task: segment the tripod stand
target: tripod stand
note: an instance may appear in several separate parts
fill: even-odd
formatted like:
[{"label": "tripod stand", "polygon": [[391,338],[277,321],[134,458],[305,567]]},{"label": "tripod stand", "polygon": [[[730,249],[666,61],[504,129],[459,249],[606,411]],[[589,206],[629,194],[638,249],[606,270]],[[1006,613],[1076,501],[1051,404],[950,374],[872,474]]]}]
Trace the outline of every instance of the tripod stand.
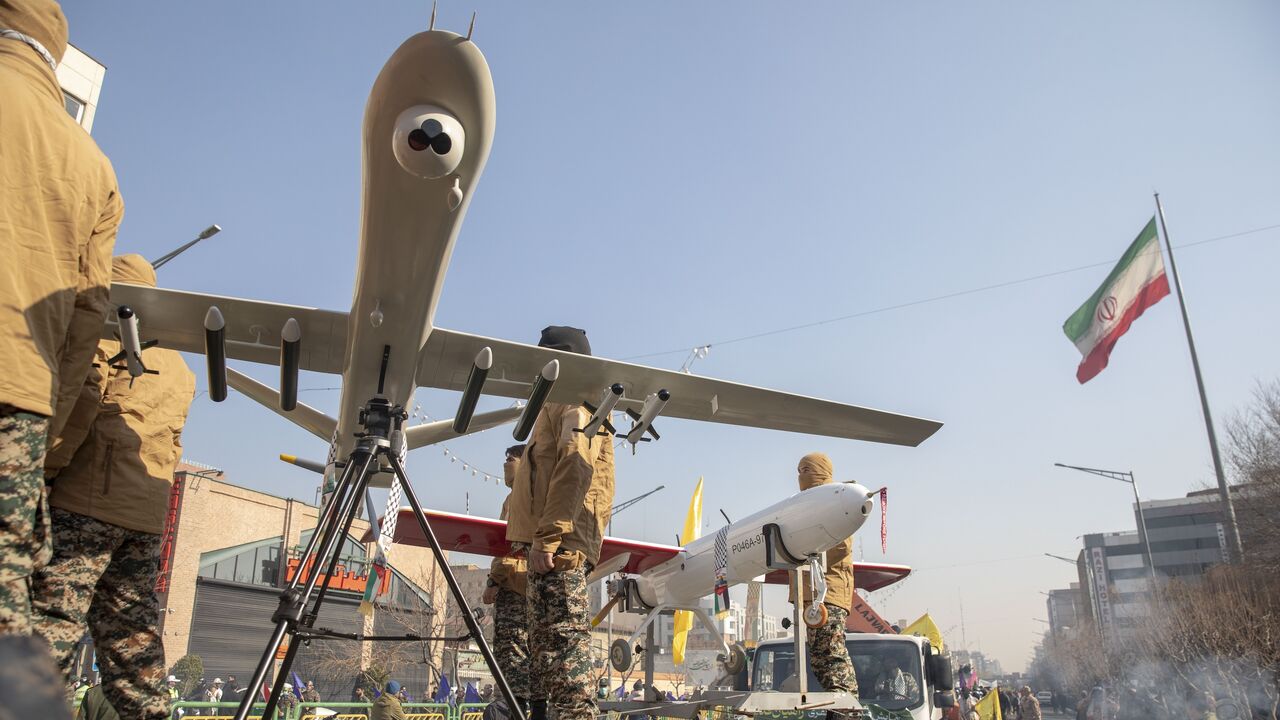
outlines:
[{"label": "tripod stand", "polygon": [[[495,659],[451,569],[406,475],[400,457],[393,451],[391,437],[398,432],[407,416],[402,407],[392,405],[383,397],[374,397],[360,412],[360,423],[364,429],[357,445],[348,458],[329,502],[325,505],[303,554],[300,569],[281,593],[278,607],[272,616],[275,628],[234,716],[235,720],[246,720],[254,702],[254,692],[260,688],[283,641],[291,637],[278,674],[262,714],[265,719],[273,719],[280,695],[302,641],[341,639],[367,641],[411,641],[465,639],[461,638],[427,638],[414,635],[392,636],[368,636],[334,632],[314,626],[340,557],[342,547],[373,475],[384,469],[379,461],[384,460],[399,481],[452,595],[460,609],[470,637],[475,640],[504,700],[519,715],[523,712]],[[322,562],[327,567],[322,575],[317,571]]]}]

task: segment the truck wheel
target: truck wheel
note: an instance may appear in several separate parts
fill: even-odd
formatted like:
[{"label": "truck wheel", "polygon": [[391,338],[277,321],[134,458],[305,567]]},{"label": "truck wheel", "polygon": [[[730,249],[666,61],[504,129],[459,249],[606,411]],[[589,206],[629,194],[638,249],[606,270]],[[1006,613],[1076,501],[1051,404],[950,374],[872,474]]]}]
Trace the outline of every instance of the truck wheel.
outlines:
[{"label": "truck wheel", "polygon": [[804,621],[807,626],[811,628],[817,628],[822,626],[827,622],[829,615],[824,603],[814,603],[807,608],[804,614]]},{"label": "truck wheel", "polygon": [[612,667],[619,672],[625,672],[630,669],[633,661],[633,651],[626,639],[617,639],[611,646],[609,656]]},{"label": "truck wheel", "polygon": [[721,655],[720,660],[726,674],[735,675],[745,669],[747,660],[745,651],[740,644],[735,643],[729,646],[729,654],[727,658]]}]

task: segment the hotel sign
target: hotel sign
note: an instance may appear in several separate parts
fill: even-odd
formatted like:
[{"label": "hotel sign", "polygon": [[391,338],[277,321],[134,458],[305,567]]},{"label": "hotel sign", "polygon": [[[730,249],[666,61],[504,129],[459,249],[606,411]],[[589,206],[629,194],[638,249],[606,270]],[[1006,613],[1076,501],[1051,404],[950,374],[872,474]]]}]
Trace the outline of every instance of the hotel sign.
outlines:
[{"label": "hotel sign", "polygon": [[1099,621],[1104,634],[1109,630],[1112,621],[1107,581],[1107,572],[1105,558],[1105,551],[1103,547],[1093,547],[1091,551],[1091,560],[1094,591],[1097,600],[1099,612]]}]

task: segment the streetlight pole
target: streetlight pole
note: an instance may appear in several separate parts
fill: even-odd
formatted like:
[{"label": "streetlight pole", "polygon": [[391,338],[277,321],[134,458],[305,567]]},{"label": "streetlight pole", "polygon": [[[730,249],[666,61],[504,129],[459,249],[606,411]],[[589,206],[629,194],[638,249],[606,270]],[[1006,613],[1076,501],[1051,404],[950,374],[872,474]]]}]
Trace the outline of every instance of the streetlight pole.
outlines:
[{"label": "streetlight pole", "polygon": [[1105,470],[1055,463],[1055,466],[1079,471],[1123,482],[1130,484],[1134,495],[1138,516],[1138,530],[1143,543],[1152,584],[1152,593],[1157,592],[1157,578],[1144,515],[1134,474],[1130,471],[1125,472]]},{"label": "streetlight pole", "polygon": [[[665,488],[665,485],[660,485],[647,492],[613,506],[608,524],[607,534],[612,537],[612,527],[613,517],[620,512],[634,505]],[[612,629],[612,619],[613,613],[611,609],[607,618],[607,649],[611,648],[613,640]],[[605,663],[606,671],[606,679],[611,689],[612,679],[612,664],[606,655]],[[604,589],[607,579],[602,579],[601,599],[604,603]]]},{"label": "streetlight pole", "polygon": [[213,224],[201,232],[195,239],[156,259],[151,262],[153,269],[158,269],[162,266],[201,241],[211,237],[221,231],[221,227],[217,224]]},{"label": "streetlight pole", "polygon": [[[1086,558],[1084,562],[1087,588],[1085,588],[1086,598],[1089,602],[1089,611],[1096,625],[1100,630],[1102,621],[1101,614],[1101,608],[1097,601],[1096,596],[1097,591],[1091,562]],[[1045,556],[1065,562],[1078,567],[1078,562],[1063,556],[1045,552]]]}]

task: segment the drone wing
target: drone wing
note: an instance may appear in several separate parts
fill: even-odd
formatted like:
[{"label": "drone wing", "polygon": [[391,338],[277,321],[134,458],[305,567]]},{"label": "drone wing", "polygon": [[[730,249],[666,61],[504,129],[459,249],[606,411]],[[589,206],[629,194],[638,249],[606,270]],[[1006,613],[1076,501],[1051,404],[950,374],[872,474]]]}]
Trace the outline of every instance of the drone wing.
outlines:
[{"label": "drone wing", "polygon": [[[872,563],[864,563],[854,562],[853,567],[855,588],[871,591],[883,588],[905,579],[911,572],[910,566]],[[775,570],[766,575],[765,582],[771,584],[787,585],[789,581],[788,573],[784,570]]]},{"label": "drone wing", "polygon": [[664,388],[672,394],[663,411],[664,416],[911,446],[916,446],[942,427],[936,421],[682,373],[435,328],[420,353],[417,381],[420,386],[462,391],[475,356],[484,346],[492,348],[494,361],[483,392],[511,398],[527,398],[536,375],[552,358],[560,361],[560,374],[549,400],[569,404],[598,401],[602,389],[619,382],[625,390],[618,409],[640,411],[647,395]]},{"label": "drone wing", "polygon": [[[443,550],[490,556],[508,555],[511,551],[510,544],[506,539],[506,523],[500,520],[427,509],[425,515]],[[640,573],[678,555],[681,547],[607,537],[603,540],[599,562],[602,567],[615,557],[625,557],[625,562],[617,565],[619,572]],[[402,508],[396,525],[394,543],[424,547],[428,544],[410,508]],[[376,541],[377,531],[370,528],[361,542]]]},{"label": "drone wing", "polygon": [[[111,302],[113,306],[128,305],[138,314],[141,337],[145,340],[158,340],[161,347],[200,354],[204,353],[204,318],[210,306],[218,306],[226,322],[226,351],[228,358],[275,365],[279,362],[281,330],[288,319],[293,318],[299,323],[302,333],[300,367],[304,370],[336,374],[341,374],[346,359],[347,313],[245,299],[119,283],[111,285]],[[115,338],[117,330],[115,312],[109,312],[103,338]]]}]

